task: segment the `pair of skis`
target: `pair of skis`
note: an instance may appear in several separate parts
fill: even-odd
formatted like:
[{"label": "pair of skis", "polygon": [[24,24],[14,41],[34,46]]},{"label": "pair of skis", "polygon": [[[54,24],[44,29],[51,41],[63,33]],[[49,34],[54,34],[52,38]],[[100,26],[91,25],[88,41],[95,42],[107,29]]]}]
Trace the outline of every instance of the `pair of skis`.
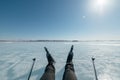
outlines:
[{"label": "pair of skis", "polygon": [[[46,47],[44,47],[47,54],[46,54],[48,61],[56,62],[54,60],[48,51]],[[91,59],[92,59],[93,66],[95,75],[95,79],[98,80],[97,74],[94,61],[96,59],[92,57]],[[31,59],[33,60],[33,64],[32,64],[28,78],[28,80],[30,80],[30,79],[32,72],[36,59],[36,58]],[[67,61],[68,62],[70,61],[68,60],[72,60],[69,58],[73,58],[73,54],[69,53],[71,54],[68,54],[72,56],[68,56]],[[73,48],[73,47],[72,45],[70,52],[72,52]]]},{"label": "pair of skis", "polygon": [[[46,56],[49,64],[50,63],[55,63],[55,61],[45,46],[44,48],[46,52]],[[72,44],[71,49],[70,51],[66,62],[71,62],[71,61],[73,57],[73,51],[72,53],[73,49],[73,45]],[[33,63],[31,67],[30,72],[28,78],[28,80],[30,80],[30,79],[32,72],[35,62],[36,58],[33,58]]]}]

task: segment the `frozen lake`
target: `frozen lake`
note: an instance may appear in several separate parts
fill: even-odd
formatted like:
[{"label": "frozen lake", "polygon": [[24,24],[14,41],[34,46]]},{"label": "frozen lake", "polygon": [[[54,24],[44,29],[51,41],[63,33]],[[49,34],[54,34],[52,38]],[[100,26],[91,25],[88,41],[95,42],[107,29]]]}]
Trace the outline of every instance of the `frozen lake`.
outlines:
[{"label": "frozen lake", "polygon": [[91,57],[95,57],[96,58],[95,62],[97,71],[98,77],[99,80],[120,80],[120,41],[96,41],[92,42],[88,41],[88,42],[64,42],[26,42],[2,43],[1,41],[0,46],[0,80],[27,80],[30,70],[32,63],[32,59],[35,58],[37,59],[35,63],[33,71],[31,76],[31,80],[39,80],[39,79],[42,75],[47,64],[46,53],[44,49],[45,45],[47,47],[51,54],[54,58],[56,62],[55,66],[56,70],[56,80],[62,80],[62,76],[64,71],[64,68],[67,56],[70,49],[71,45],[74,45],[74,51],[73,49],[74,54],[74,58],[73,60],[75,68],[75,70],[78,80],[95,80],[94,77],[94,73],[92,64]]}]

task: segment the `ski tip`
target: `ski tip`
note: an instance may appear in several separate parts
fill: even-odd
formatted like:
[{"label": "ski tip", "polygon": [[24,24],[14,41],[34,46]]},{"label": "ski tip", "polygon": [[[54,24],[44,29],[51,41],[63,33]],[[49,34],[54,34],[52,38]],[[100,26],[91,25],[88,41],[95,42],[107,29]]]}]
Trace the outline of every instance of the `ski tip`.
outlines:
[{"label": "ski tip", "polygon": [[72,45],[69,53],[67,59],[66,63],[68,63],[72,62],[73,56],[73,47],[75,46]]},{"label": "ski tip", "polygon": [[47,53],[49,53],[48,49],[45,47],[44,48]]},{"label": "ski tip", "polygon": [[74,46],[72,45],[70,50],[69,55],[72,54],[73,56],[73,50]]},{"label": "ski tip", "polygon": [[45,50],[48,48],[44,47]]},{"label": "ski tip", "polygon": [[72,44],[70,51],[71,53],[73,50],[74,46]]},{"label": "ski tip", "polygon": [[51,55],[46,47],[44,47],[44,48],[46,52],[46,56],[49,64],[50,63],[55,63],[55,61]]}]

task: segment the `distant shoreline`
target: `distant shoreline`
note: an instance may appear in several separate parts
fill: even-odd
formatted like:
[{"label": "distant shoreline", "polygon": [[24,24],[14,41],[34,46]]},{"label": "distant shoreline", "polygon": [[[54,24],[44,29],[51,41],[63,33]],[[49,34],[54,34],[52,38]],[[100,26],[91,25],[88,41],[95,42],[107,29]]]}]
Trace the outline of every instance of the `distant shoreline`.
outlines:
[{"label": "distant shoreline", "polygon": [[96,42],[109,41],[120,41],[120,40],[4,40],[0,40],[0,42],[95,42],[96,41]]}]

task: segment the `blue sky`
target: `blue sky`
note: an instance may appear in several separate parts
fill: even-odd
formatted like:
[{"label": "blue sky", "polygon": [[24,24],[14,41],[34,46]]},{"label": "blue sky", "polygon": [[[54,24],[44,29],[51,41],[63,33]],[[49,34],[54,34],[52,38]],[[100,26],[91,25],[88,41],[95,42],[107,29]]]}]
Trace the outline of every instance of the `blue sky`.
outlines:
[{"label": "blue sky", "polygon": [[97,2],[94,0],[0,0],[0,39],[71,39],[90,40],[110,40],[108,39],[116,40],[120,39],[120,4],[119,6],[120,0],[104,0],[107,2]]}]

